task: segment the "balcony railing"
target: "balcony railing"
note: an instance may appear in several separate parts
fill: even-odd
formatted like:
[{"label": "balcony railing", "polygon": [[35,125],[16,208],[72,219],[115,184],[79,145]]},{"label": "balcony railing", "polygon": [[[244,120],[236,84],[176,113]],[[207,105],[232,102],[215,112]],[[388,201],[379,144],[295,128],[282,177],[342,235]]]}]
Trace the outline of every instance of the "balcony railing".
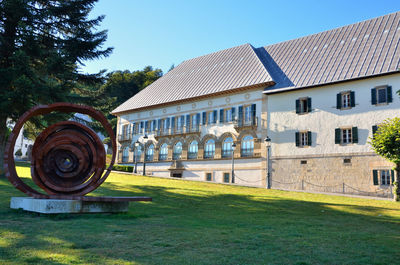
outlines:
[{"label": "balcony railing", "polygon": [[178,153],[173,153],[173,160],[177,160],[181,159],[181,153],[180,152]]},{"label": "balcony railing", "polygon": [[119,134],[118,137],[118,141],[127,141],[132,140],[132,134]]},{"label": "balcony railing", "polygon": [[240,127],[238,128],[247,127],[257,127],[258,125],[258,118],[256,117],[250,117],[250,119],[241,119],[236,121],[235,123],[235,127]]},{"label": "balcony railing", "polygon": [[216,151],[205,151],[204,154],[204,158],[214,158],[215,152]]},{"label": "balcony railing", "polygon": [[163,161],[167,160],[167,156],[169,155],[166,154],[160,154],[159,156],[159,160],[162,161]]},{"label": "balcony railing", "polygon": [[188,152],[188,159],[197,159],[198,153],[196,152]]},{"label": "balcony railing", "polygon": [[155,135],[158,137],[163,136],[177,135],[181,134],[200,133],[200,125],[198,125],[194,127],[190,126],[191,127],[184,126],[176,128],[163,129],[155,131]]},{"label": "balcony railing", "polygon": [[241,157],[249,157],[253,156],[254,150],[253,148],[247,148],[245,149],[241,149]]},{"label": "balcony railing", "polygon": [[227,158],[232,157],[232,150],[222,150],[222,154],[220,155],[224,158]]}]

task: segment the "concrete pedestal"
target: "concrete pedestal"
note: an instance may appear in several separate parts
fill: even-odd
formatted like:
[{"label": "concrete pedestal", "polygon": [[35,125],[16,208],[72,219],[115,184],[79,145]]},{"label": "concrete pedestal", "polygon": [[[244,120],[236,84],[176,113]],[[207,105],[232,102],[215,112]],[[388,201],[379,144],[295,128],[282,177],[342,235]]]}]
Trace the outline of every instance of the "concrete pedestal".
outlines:
[{"label": "concrete pedestal", "polygon": [[74,200],[52,199],[37,199],[29,197],[11,197],[10,208],[15,209],[22,209],[26,211],[48,214],[73,213],[111,213],[126,212],[128,211],[129,201],[90,201]]}]

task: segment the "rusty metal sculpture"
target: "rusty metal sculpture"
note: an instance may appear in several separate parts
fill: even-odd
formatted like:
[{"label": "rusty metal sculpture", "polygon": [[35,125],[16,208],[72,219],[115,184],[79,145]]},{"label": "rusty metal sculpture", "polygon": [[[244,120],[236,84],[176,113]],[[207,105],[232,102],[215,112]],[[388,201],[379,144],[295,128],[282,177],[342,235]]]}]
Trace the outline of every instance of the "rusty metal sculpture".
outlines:
[{"label": "rusty metal sculpture", "polygon": [[[116,144],[115,136],[111,126],[102,113],[90,107],[68,103],[53,103],[55,104],[37,106],[23,114],[15,126],[8,140],[4,158],[6,175],[10,182],[19,190],[34,198],[41,199],[70,199],[88,201],[151,201],[150,197],[90,197],[85,195],[99,187],[109,175],[115,162]],[[45,194],[40,192],[25,184],[19,177],[16,171],[14,157],[14,146],[21,129],[26,121],[35,116],[48,114],[55,111],[69,113],[75,112],[85,114],[100,122],[111,139],[113,153],[110,164],[103,176],[106,164],[106,153],[102,142],[93,130],[77,122],[71,121],[59,122],[48,127],[37,137],[32,150],[31,171],[33,182],[47,193]]]}]

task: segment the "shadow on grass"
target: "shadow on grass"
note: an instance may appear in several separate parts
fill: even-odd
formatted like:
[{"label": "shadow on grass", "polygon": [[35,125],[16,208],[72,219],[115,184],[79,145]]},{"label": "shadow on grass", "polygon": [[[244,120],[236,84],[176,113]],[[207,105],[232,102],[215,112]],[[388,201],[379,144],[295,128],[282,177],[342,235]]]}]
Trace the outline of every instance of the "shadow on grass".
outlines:
[{"label": "shadow on grass", "polygon": [[128,214],[117,214],[65,215],[47,216],[10,210],[5,202],[11,196],[22,195],[10,185],[0,180],[1,215],[0,236],[4,242],[0,241],[0,259],[7,262],[60,264],[51,259],[53,252],[65,256],[63,263],[111,263],[138,262],[142,264],[221,264],[232,263],[236,264],[295,263],[328,263],[342,264],[389,263],[394,258],[398,258],[399,218],[391,216],[384,216],[387,210],[394,211],[398,208],[380,207],[371,207],[347,204],[302,201],[269,195],[268,191],[258,196],[230,194],[220,194],[202,189],[169,186],[143,185],[117,185],[107,181],[91,195],[97,196],[153,196],[153,202],[131,202]]}]

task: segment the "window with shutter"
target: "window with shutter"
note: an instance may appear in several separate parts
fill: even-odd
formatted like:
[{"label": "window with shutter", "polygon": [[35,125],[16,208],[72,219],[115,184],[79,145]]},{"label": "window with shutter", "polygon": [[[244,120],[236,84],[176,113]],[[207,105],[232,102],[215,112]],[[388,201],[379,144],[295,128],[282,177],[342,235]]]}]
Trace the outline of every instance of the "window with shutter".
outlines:
[{"label": "window with shutter", "polygon": [[220,109],[220,118],[219,116],[220,120],[219,122],[222,123],[220,124],[224,123],[224,109]]},{"label": "window with shutter", "polygon": [[243,106],[239,106],[238,111],[238,123],[240,127],[243,123]]},{"label": "window with shutter", "polygon": [[337,102],[336,107],[337,109],[341,109],[342,103],[342,94],[340,93],[338,94],[337,95]]},{"label": "window with shutter", "polygon": [[202,124],[205,125],[207,120],[207,114],[208,113],[204,112],[202,114]]},{"label": "window with shutter", "polygon": [[378,176],[378,170],[373,170],[373,184],[375,185],[379,185]]},{"label": "window with shutter", "polygon": [[189,115],[188,113],[186,116],[186,123],[185,127],[186,125],[186,130],[187,132],[190,131],[191,117],[190,113]]},{"label": "window with shutter", "polygon": [[340,128],[336,128],[335,131],[335,144],[340,144],[341,142],[341,130]]},{"label": "window with shutter", "polygon": [[312,106],[312,102],[311,98],[307,97],[308,98],[301,98],[297,100],[296,101],[296,113],[299,114],[303,114],[311,112]]},{"label": "window with shutter", "polygon": [[392,94],[392,87],[390,86],[381,86],[371,89],[371,102],[373,105],[386,104],[390,103],[393,101]]},{"label": "window with shutter", "polygon": [[358,143],[358,128],[356,127],[352,127],[352,143]]},{"label": "window with shutter", "polygon": [[217,114],[218,114],[217,110],[214,110],[213,113],[213,119],[212,123],[214,123],[214,125],[217,121]]},{"label": "window with shutter", "polygon": [[299,131],[301,132],[296,132],[296,136],[295,134],[296,140],[296,146],[301,147],[311,146],[311,135],[312,137],[311,131]]},{"label": "window with shutter", "polygon": [[372,131],[373,139],[375,136],[376,131],[377,133],[378,127],[377,125],[373,125],[372,127]]}]

